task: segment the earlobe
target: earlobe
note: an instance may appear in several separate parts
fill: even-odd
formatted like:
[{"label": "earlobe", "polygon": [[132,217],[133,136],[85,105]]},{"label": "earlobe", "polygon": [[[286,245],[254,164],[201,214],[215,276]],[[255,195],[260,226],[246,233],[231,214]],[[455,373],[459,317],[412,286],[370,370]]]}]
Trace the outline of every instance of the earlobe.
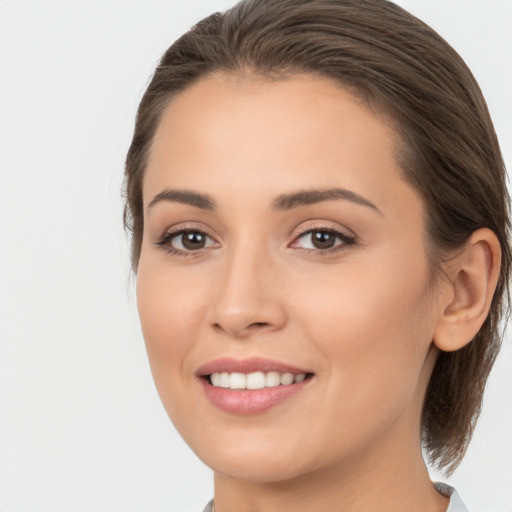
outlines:
[{"label": "earlobe", "polygon": [[436,328],[433,341],[436,347],[443,351],[455,351],[469,343],[476,335],[487,317],[499,276],[501,260],[501,250],[499,242],[494,232],[487,228],[482,228],[472,234],[461,254],[457,256],[450,267],[450,282],[446,284],[450,289],[448,304],[441,305],[442,309],[438,324]]}]

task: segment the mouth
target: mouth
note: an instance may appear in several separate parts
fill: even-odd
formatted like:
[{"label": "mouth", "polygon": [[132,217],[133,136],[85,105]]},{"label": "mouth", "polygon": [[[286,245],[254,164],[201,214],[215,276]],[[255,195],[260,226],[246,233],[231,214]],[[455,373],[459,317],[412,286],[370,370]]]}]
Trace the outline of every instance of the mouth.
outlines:
[{"label": "mouth", "polygon": [[255,358],[244,360],[237,360],[230,358],[223,358],[204,365],[195,373],[199,378],[206,396],[211,403],[225,412],[240,415],[261,413],[295,395],[307,387],[314,376],[313,372],[285,364],[265,359]]},{"label": "mouth", "polygon": [[287,386],[305,381],[314,375],[306,372],[296,374],[289,372],[281,373],[277,371],[264,372],[262,371],[257,371],[246,374],[238,372],[217,372],[204,376],[205,380],[214,387],[235,390],[258,390],[266,388],[272,388],[280,386]]}]

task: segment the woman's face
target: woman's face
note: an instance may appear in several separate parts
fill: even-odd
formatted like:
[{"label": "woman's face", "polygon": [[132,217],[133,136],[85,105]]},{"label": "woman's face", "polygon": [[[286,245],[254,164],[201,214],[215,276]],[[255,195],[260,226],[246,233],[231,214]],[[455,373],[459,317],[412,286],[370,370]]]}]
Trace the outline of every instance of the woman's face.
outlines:
[{"label": "woman's face", "polygon": [[419,444],[421,405],[435,356],[431,343],[440,313],[439,301],[433,292],[427,257],[422,203],[414,189],[402,179],[394,154],[398,141],[392,128],[339,86],[326,79],[304,76],[275,81],[219,75],[200,81],[171,101],[154,138],[144,182],[144,232],[137,284],[138,308],[152,371],[164,406],[179,432],[203,461],[221,474],[254,481],[281,481],[325,468],[399,453]]}]

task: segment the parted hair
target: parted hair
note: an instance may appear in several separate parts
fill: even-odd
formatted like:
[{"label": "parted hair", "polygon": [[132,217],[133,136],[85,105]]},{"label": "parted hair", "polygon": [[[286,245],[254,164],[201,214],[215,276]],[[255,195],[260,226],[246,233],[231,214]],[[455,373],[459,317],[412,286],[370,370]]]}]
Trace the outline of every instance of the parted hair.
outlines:
[{"label": "parted hair", "polygon": [[485,385],[501,344],[508,306],[511,253],[509,242],[509,200],[506,188],[506,171],[493,125],[482,93],[470,70],[453,48],[431,28],[403,9],[388,0],[243,0],[231,9],[205,18],[177,40],[163,55],[139,105],[133,138],[126,160],[124,191],[125,199],[124,222],[132,241],[132,268],[136,274],[140,255],[144,222],[142,196],[143,177],[153,137],[164,109],[172,98],[202,78],[214,73],[253,74],[274,80],[302,73],[329,78],[364,101],[366,105],[387,118],[398,133],[401,142],[397,159],[404,178],[419,192],[426,210],[425,226],[434,283],[442,275],[442,262],[465,244],[475,230],[486,227],[495,233],[501,245],[502,259],[499,279],[488,316],[475,338],[459,351],[439,353],[424,400],[422,419],[422,439],[425,452],[431,463],[450,474],[460,462],[471,439],[481,408]]}]

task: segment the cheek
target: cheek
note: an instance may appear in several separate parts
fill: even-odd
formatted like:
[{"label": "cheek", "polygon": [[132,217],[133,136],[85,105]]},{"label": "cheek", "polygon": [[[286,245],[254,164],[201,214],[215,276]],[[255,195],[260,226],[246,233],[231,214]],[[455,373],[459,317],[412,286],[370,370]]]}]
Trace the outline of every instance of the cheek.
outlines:
[{"label": "cheek", "polygon": [[197,410],[190,406],[194,398],[193,392],[195,388],[194,377],[190,367],[190,355],[194,348],[192,341],[200,336],[201,320],[205,315],[204,305],[207,301],[204,287],[198,286],[196,280],[191,281],[185,273],[165,271],[165,266],[155,265],[145,261],[142,254],[137,279],[137,302],[142,331],[155,386],[166,411],[179,432],[191,432],[194,440],[194,428],[207,428]]},{"label": "cheek", "polygon": [[144,339],[155,382],[160,391],[161,382],[175,380],[183,374],[183,362],[190,347],[190,339],[194,338],[196,332],[199,327],[198,319],[204,315],[203,305],[205,301],[204,292],[200,286],[191,286],[187,279],[180,278],[180,274],[165,272],[160,268],[146,264],[142,256],[137,277],[137,304]]},{"label": "cheek", "polygon": [[435,317],[431,301],[426,266],[409,261],[399,265],[383,261],[382,265],[368,266],[364,273],[350,273],[348,269],[324,282],[318,282],[296,301],[297,313],[295,317],[301,320],[301,328],[316,345],[324,361],[324,369],[330,383],[330,398],[341,405],[332,412],[341,411],[344,417],[368,419],[368,410],[377,419],[380,414],[395,414],[409,403],[417,387],[431,342]]},{"label": "cheek", "polygon": [[433,312],[427,265],[423,262],[417,262],[413,255],[399,261],[394,258],[378,258],[376,265],[369,262],[359,265],[349,265],[324,274],[305,274],[294,281],[294,289],[289,290],[290,299],[297,298],[293,303],[298,312],[292,316],[299,320],[304,317],[304,328],[309,329],[311,337],[321,333],[317,338],[326,340],[326,348],[347,348],[352,345],[351,341],[357,339],[354,349],[376,347],[384,343],[392,349],[394,343],[405,342],[404,336],[423,331],[430,325]]}]

